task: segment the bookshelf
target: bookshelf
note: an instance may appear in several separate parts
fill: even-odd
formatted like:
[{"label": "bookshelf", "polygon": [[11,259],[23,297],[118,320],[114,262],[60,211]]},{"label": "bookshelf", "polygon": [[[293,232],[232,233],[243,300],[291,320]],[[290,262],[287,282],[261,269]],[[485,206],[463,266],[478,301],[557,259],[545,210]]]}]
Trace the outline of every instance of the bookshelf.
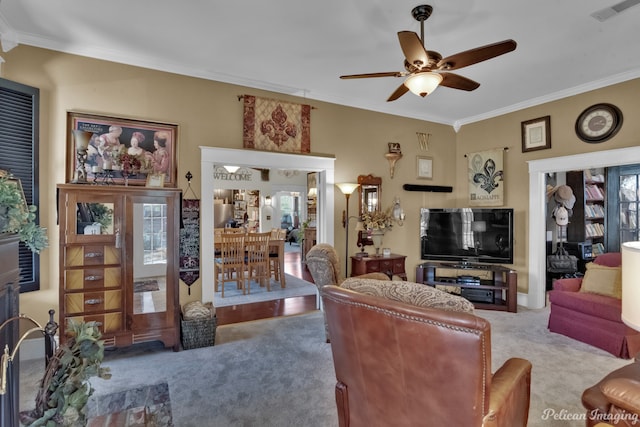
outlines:
[{"label": "bookshelf", "polygon": [[604,252],[604,241],[606,230],[606,183],[603,169],[587,169],[587,170],[567,172],[567,183],[573,190],[576,200],[567,230],[567,240],[571,242],[591,242],[594,257]]}]

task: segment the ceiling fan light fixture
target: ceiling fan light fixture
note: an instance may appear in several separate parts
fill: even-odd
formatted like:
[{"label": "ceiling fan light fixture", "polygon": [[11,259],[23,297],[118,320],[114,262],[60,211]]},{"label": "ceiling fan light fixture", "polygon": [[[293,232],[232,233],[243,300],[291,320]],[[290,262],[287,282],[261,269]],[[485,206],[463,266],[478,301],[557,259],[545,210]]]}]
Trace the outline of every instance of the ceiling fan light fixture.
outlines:
[{"label": "ceiling fan light fixture", "polygon": [[443,79],[441,74],[429,72],[423,72],[421,73],[417,73],[410,76],[404,82],[405,86],[413,93],[419,96],[424,97],[436,90],[436,89]]}]

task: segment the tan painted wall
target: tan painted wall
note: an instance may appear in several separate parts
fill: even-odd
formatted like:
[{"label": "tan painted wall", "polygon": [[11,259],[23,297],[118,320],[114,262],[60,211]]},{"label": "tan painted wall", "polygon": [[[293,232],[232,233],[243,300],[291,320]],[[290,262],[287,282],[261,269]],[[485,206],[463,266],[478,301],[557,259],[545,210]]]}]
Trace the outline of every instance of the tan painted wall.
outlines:
[{"label": "tan painted wall", "polygon": [[[74,110],[180,124],[178,147],[178,186],[186,188],[185,174],[188,169],[193,173],[192,188],[200,189],[200,146],[242,148],[242,105],[237,95],[250,94],[312,104],[312,151],[336,156],[336,182],[356,181],[358,174],[371,174],[383,177],[382,206],[390,206],[394,196],[400,197],[407,216],[404,226],[396,228],[385,237],[385,245],[408,256],[407,267],[410,278],[419,261],[418,228],[418,209],[425,205],[436,206],[450,204],[451,195],[437,195],[403,192],[402,184],[419,182],[415,176],[415,157],[418,153],[416,132],[432,132],[430,151],[422,154],[434,157],[434,178],[430,183],[449,186],[455,179],[452,163],[455,152],[455,132],[448,126],[313,101],[215,82],[133,67],[24,46],[19,46],[2,55],[6,61],[2,69],[4,78],[41,88],[41,133],[41,223],[48,228],[51,245],[42,255],[42,290],[21,295],[21,310],[45,322],[48,308],[57,308],[59,280],[55,185],[65,181],[66,131],[66,110]],[[389,178],[388,164],[384,156],[388,142],[400,142],[405,157],[398,162],[394,179]],[[181,303],[200,297],[200,282],[192,285],[192,295],[188,297],[186,285],[180,284]],[[344,257],[344,229],[338,226],[334,237],[340,256]],[[339,219],[345,204],[343,196],[337,191],[334,216]],[[356,253],[354,224],[352,220],[349,253]],[[350,205],[351,215],[357,211],[357,205],[354,200]]]},{"label": "tan painted wall", "polygon": [[[75,110],[179,124],[178,159],[178,186],[186,188],[185,172],[190,170],[193,174],[192,188],[199,189],[200,146],[242,148],[242,104],[237,97],[245,93],[310,104],[314,107],[312,114],[312,152],[336,156],[336,182],[353,181],[361,174],[371,174],[383,177],[382,207],[390,206],[395,196],[400,197],[407,217],[403,227],[396,227],[384,237],[384,245],[399,253],[406,254],[409,279],[413,279],[415,266],[419,263],[418,214],[420,207],[466,206],[466,164],[465,153],[495,147],[510,147],[505,155],[506,189],[506,206],[516,209],[516,258],[514,266],[519,272],[519,291],[527,292],[527,255],[526,251],[528,187],[527,160],[636,145],[640,124],[632,119],[640,110],[640,105],[631,95],[640,91],[640,79],[476,123],[463,126],[458,134],[449,126],[351,108],[231,85],[86,58],[25,46],[19,46],[3,54],[2,77],[39,88],[41,92],[40,140],[41,178],[41,221],[49,230],[51,245],[42,255],[42,290],[21,295],[21,310],[45,323],[47,310],[58,306],[58,243],[56,216],[55,184],[65,181],[66,135],[66,110]],[[573,133],[575,118],[585,107],[598,102],[611,102],[619,106],[625,115],[624,127],[615,139],[599,146],[580,143]],[[551,114],[552,149],[525,154],[521,153],[520,122],[526,120]],[[404,157],[398,162],[394,179],[389,178],[388,162],[383,158],[388,142],[400,142]],[[455,193],[409,193],[402,190],[403,183],[452,185]],[[434,178],[429,181],[416,179],[416,155],[433,156]],[[191,296],[187,296],[187,286],[180,284],[181,304],[200,297],[200,282],[195,282]],[[415,132],[432,133],[428,152],[419,151]],[[334,237],[340,256],[344,258],[344,229],[337,225]],[[344,197],[337,191],[334,216],[339,219],[344,206]],[[357,252],[352,226],[349,253]],[[351,202],[351,214],[355,214],[357,203]]]},{"label": "tan painted wall", "polygon": [[[523,272],[528,272],[528,197],[528,161],[603,150],[608,150],[638,145],[640,141],[640,122],[635,117],[640,114],[640,104],[637,95],[640,91],[640,80],[634,80],[568,98],[529,108],[494,118],[463,126],[458,133],[456,142],[457,150],[455,163],[456,171],[456,188],[462,190],[466,187],[467,167],[465,153],[500,147],[509,147],[505,154],[505,205],[515,209],[516,228],[515,233],[515,257],[513,266],[518,272],[518,291],[528,291],[528,276]],[[576,119],[583,110],[594,104],[607,102],[618,106],[624,114],[623,126],[617,135],[609,141],[598,144],[587,144],[578,139],[574,130]],[[547,115],[551,116],[551,149],[522,153],[521,122]],[[463,206],[466,202],[466,195],[462,191],[456,193],[457,198],[456,203]],[[543,240],[546,236],[531,236]],[[567,165],[567,170],[571,170],[571,165]]]}]

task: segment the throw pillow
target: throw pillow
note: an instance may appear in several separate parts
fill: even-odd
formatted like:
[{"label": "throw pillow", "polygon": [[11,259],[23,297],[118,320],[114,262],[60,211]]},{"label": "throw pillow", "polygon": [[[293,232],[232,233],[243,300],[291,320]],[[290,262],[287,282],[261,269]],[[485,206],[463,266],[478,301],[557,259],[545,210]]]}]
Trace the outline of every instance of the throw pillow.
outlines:
[{"label": "throw pillow", "polygon": [[581,285],[580,292],[592,293],[609,296],[620,299],[622,291],[621,276],[621,267],[609,267],[597,264],[591,262],[586,265],[586,272]]}]

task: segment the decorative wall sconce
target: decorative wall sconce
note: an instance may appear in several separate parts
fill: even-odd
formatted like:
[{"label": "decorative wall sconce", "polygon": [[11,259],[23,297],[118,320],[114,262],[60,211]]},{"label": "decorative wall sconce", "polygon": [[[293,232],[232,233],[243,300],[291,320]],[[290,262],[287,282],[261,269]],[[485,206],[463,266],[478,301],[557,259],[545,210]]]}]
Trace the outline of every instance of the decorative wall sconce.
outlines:
[{"label": "decorative wall sconce", "polygon": [[402,226],[405,218],[405,214],[402,208],[400,203],[400,199],[396,197],[394,200],[394,203],[392,211],[392,215],[393,219],[397,222],[399,226]]},{"label": "decorative wall sconce", "polygon": [[265,206],[272,206],[272,200],[271,196],[266,196],[265,199]]},{"label": "decorative wall sconce", "polygon": [[390,178],[392,179],[394,176],[396,162],[402,158],[402,153],[386,153],[385,156],[389,163]]}]

